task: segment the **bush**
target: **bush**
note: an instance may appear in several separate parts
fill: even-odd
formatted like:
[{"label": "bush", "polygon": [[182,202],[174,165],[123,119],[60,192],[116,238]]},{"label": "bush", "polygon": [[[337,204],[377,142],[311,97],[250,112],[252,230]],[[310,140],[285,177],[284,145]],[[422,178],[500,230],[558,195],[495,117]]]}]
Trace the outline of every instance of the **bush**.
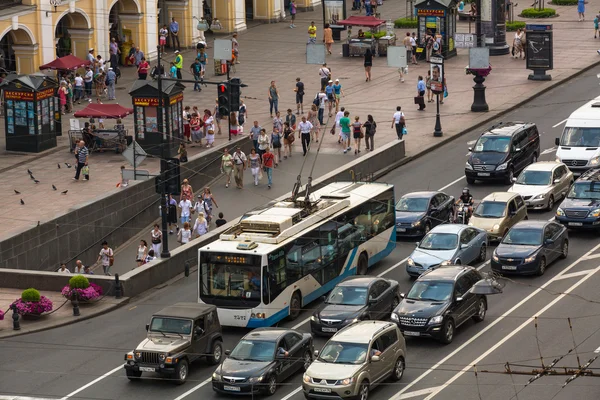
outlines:
[{"label": "bush", "polygon": [[30,289],[27,289],[22,292],[21,299],[26,302],[39,302],[41,297],[41,296],[38,290],[32,288],[28,288]]},{"label": "bush", "polygon": [[89,281],[85,276],[81,275],[77,275],[70,278],[69,283],[69,287],[73,289],[85,289],[89,287],[90,285]]},{"label": "bush", "polygon": [[552,0],[551,3],[551,4],[556,5],[565,5],[569,6],[572,5],[576,5],[578,4],[578,0]]},{"label": "bush", "polygon": [[549,8],[545,8],[541,10],[536,9],[532,8],[527,8],[529,9],[523,9],[521,14],[520,15],[521,17],[526,18],[548,18],[556,16],[558,16],[555,9]]},{"label": "bush", "polygon": [[[378,32],[374,35],[376,39],[380,39],[382,37],[387,35],[387,32],[383,31],[379,32]],[[364,34],[365,38],[371,38],[372,35],[371,32],[365,32]]]},{"label": "bush", "polygon": [[507,22],[506,25],[506,31],[512,32],[518,30],[516,29],[521,29],[525,28],[526,24],[525,22],[519,21],[516,21],[512,22]]},{"label": "bush", "polygon": [[394,24],[395,28],[411,28],[416,29],[418,25],[418,22],[416,18],[410,19],[412,18],[399,18],[394,21]]}]

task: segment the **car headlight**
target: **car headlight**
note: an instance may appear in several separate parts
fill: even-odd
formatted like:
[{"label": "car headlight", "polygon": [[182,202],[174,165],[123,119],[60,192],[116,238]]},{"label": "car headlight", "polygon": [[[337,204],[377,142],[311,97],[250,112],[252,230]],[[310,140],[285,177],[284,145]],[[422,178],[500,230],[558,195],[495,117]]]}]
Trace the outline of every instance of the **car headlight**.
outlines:
[{"label": "car headlight", "polygon": [[359,321],[359,318],[353,318],[349,319],[345,319],[344,322],[346,324],[350,324],[355,323]]},{"label": "car headlight", "polygon": [[215,371],[212,375],[212,379],[213,379],[217,381],[221,381],[221,375],[217,372]]},{"label": "car headlight", "polygon": [[495,224],[492,228],[492,232],[496,231],[500,229],[500,225],[499,224]]},{"label": "car headlight", "polygon": [[258,376],[260,377],[252,377],[248,379],[248,382],[252,384],[254,383],[258,383],[262,381],[263,380],[263,376]]},{"label": "car headlight", "polygon": [[598,165],[600,162],[600,157],[595,157],[591,159],[588,163],[590,165]]},{"label": "car headlight", "polygon": [[536,199],[543,199],[547,196],[546,195],[545,193],[541,194],[540,194],[533,197],[534,201]]},{"label": "car headlight", "polygon": [[318,317],[314,315],[312,316],[311,316],[310,320],[314,322],[318,322]]},{"label": "car headlight", "polygon": [[465,169],[469,170],[473,170],[473,168],[471,164],[467,161],[465,165]]},{"label": "car headlight", "polygon": [[390,316],[391,320],[392,320],[396,322],[400,321],[399,320],[398,315],[396,313],[392,312],[391,314],[391,318]]},{"label": "car headlight", "polygon": [[504,170],[506,169],[508,165],[508,161],[506,162],[501,164],[495,169],[498,170]]},{"label": "car headlight", "polygon": [[469,221],[468,226],[473,226],[473,222],[471,221]]},{"label": "car headlight", "polygon": [[415,265],[415,264],[412,258],[409,257],[407,260],[407,265],[411,266],[411,267]]},{"label": "car headlight", "polygon": [[453,264],[452,260],[446,260],[442,262],[439,264],[443,266],[449,265],[452,265]]},{"label": "car headlight", "polygon": [[411,224],[412,227],[419,227],[417,226],[421,225],[421,221],[419,220],[420,221],[416,221]]},{"label": "car headlight", "polygon": [[166,354],[162,353],[164,354],[159,354],[159,356],[158,356],[160,361],[164,361],[166,358]]},{"label": "car headlight", "polygon": [[599,217],[600,215],[600,207],[599,209],[595,209],[589,214],[593,217]]},{"label": "car headlight", "polygon": [[343,385],[349,385],[353,383],[354,382],[354,378],[352,377],[348,378],[346,378],[344,379],[338,380],[338,384]]},{"label": "car headlight", "polygon": [[537,252],[528,257],[524,259],[524,261],[525,263],[529,263],[535,261],[536,258],[538,254]]},{"label": "car headlight", "polygon": [[565,215],[564,211],[560,208],[559,207],[556,211],[556,215],[559,216],[563,216]]},{"label": "car headlight", "polygon": [[556,157],[555,160],[557,162],[562,162],[560,158],[558,157]]},{"label": "car headlight", "polygon": [[304,375],[303,373],[303,381],[306,383],[310,383],[311,381],[311,377],[305,373]]},{"label": "car headlight", "polygon": [[492,256],[493,261],[498,262],[499,262],[499,258],[498,257],[494,252]]},{"label": "car headlight", "polygon": [[443,319],[443,316],[435,316],[430,319],[429,324],[438,324],[442,323]]},{"label": "car headlight", "polygon": [[141,359],[141,352],[135,352],[134,354],[136,359]]}]

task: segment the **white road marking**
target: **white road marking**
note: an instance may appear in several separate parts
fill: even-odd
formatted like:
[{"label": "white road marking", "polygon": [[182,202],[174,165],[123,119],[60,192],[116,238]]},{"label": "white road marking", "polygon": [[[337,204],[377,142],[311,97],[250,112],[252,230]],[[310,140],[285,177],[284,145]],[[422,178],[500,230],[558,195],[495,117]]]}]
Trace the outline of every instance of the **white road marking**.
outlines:
[{"label": "white road marking", "polygon": [[589,260],[593,259],[600,258],[600,254],[592,254],[594,255],[590,255],[585,258],[585,260]]},{"label": "white road marking", "polygon": [[0,400],[56,400],[56,398],[51,398],[33,397],[18,396],[10,395],[0,395]]},{"label": "white road marking", "polygon": [[456,179],[450,183],[446,185],[439,189],[438,190],[438,191],[442,191],[453,185],[458,182],[464,179],[464,175]]},{"label": "white road marking", "polygon": [[600,347],[598,348],[593,352],[597,354],[600,353]]},{"label": "white road marking", "polygon": [[[509,340],[528,325],[534,321],[534,316],[529,318],[518,327],[477,358],[470,363],[430,395],[423,400],[430,400],[442,391],[442,390],[455,381],[467,371],[471,370],[472,366],[477,364],[503,344]],[[600,271],[600,265],[594,269],[589,271],[588,274],[578,281],[557,297],[551,302],[534,315],[539,317],[578,287],[597,272]],[[554,280],[554,278],[548,282],[544,286]]]},{"label": "white road marking", "polygon": [[567,121],[567,119],[565,119],[552,126],[552,128],[555,128],[561,125]]},{"label": "white road marking", "polygon": [[555,147],[553,147],[542,151],[541,154],[542,155],[549,154],[555,152],[557,148]]},{"label": "white road marking", "polygon": [[[487,326],[469,339],[456,349],[419,376],[395,395],[388,400],[399,400],[401,395],[406,392],[411,388],[449,360],[461,351],[471,345],[476,340],[501,322],[508,316],[521,307],[526,304],[535,296],[556,280],[559,280],[561,276],[565,274],[574,267],[587,256],[591,254],[599,248],[600,248],[600,244],[598,244],[581,257],[572,262],[570,265],[557,275],[548,281],[514,306],[492,322]],[[463,371],[469,370],[476,362],[471,362]]]},{"label": "white road marking", "polygon": [[287,400],[289,399],[302,390],[302,386],[300,386],[290,393],[282,398],[281,400]]},{"label": "white road marking", "polygon": [[426,395],[431,393],[439,388],[440,387],[431,387],[433,388],[428,388],[402,394],[399,398],[399,400],[403,400]]},{"label": "white road marking", "polygon": [[464,156],[466,157],[468,157],[473,153],[469,152]]},{"label": "white road marking", "polygon": [[479,266],[480,267],[475,268],[479,271],[485,267],[486,265],[490,264],[491,260],[488,260]]},{"label": "white road marking", "polygon": [[586,275],[592,270],[584,270],[586,271],[581,271],[575,272],[568,274],[562,275],[560,278],[560,280],[572,278],[579,276]]},{"label": "white road marking", "polygon": [[212,378],[213,377],[211,377],[202,382],[178,397],[174,400],[181,400],[188,396],[195,391],[199,389],[207,384],[211,382]]},{"label": "white road marking", "polygon": [[116,372],[123,369],[123,364],[122,364],[108,372],[74,391],[61,398],[61,400],[66,400],[74,396],[100,381],[111,375]]}]

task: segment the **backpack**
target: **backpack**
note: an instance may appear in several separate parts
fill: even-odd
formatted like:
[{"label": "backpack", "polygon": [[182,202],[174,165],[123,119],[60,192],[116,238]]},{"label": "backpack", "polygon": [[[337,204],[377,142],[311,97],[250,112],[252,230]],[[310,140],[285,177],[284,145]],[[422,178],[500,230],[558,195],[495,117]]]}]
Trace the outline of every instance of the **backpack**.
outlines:
[{"label": "backpack", "polygon": [[320,106],[320,102],[319,95],[321,93],[317,93],[317,94],[314,99],[313,102],[314,105],[318,107]]}]

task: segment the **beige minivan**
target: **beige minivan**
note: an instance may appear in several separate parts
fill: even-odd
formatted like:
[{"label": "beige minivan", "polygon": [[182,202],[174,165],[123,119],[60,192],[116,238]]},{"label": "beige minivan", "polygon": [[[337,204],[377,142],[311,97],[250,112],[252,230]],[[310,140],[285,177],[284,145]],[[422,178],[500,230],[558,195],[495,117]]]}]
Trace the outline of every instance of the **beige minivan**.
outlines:
[{"label": "beige minivan", "polygon": [[519,221],[528,219],[527,212],[527,207],[524,200],[518,193],[500,192],[494,192],[484,198],[476,207],[469,221],[468,225],[482,229],[486,231],[490,240],[501,240],[508,230]]},{"label": "beige minivan", "polygon": [[315,352],[316,358],[306,371],[303,377],[303,389],[305,397],[309,399],[338,398],[354,398],[362,400],[367,400],[371,389],[389,377],[392,381],[399,381],[404,374],[406,351],[405,340],[396,323],[384,321],[362,321],[348,326],[337,333],[328,341],[320,352]]}]

